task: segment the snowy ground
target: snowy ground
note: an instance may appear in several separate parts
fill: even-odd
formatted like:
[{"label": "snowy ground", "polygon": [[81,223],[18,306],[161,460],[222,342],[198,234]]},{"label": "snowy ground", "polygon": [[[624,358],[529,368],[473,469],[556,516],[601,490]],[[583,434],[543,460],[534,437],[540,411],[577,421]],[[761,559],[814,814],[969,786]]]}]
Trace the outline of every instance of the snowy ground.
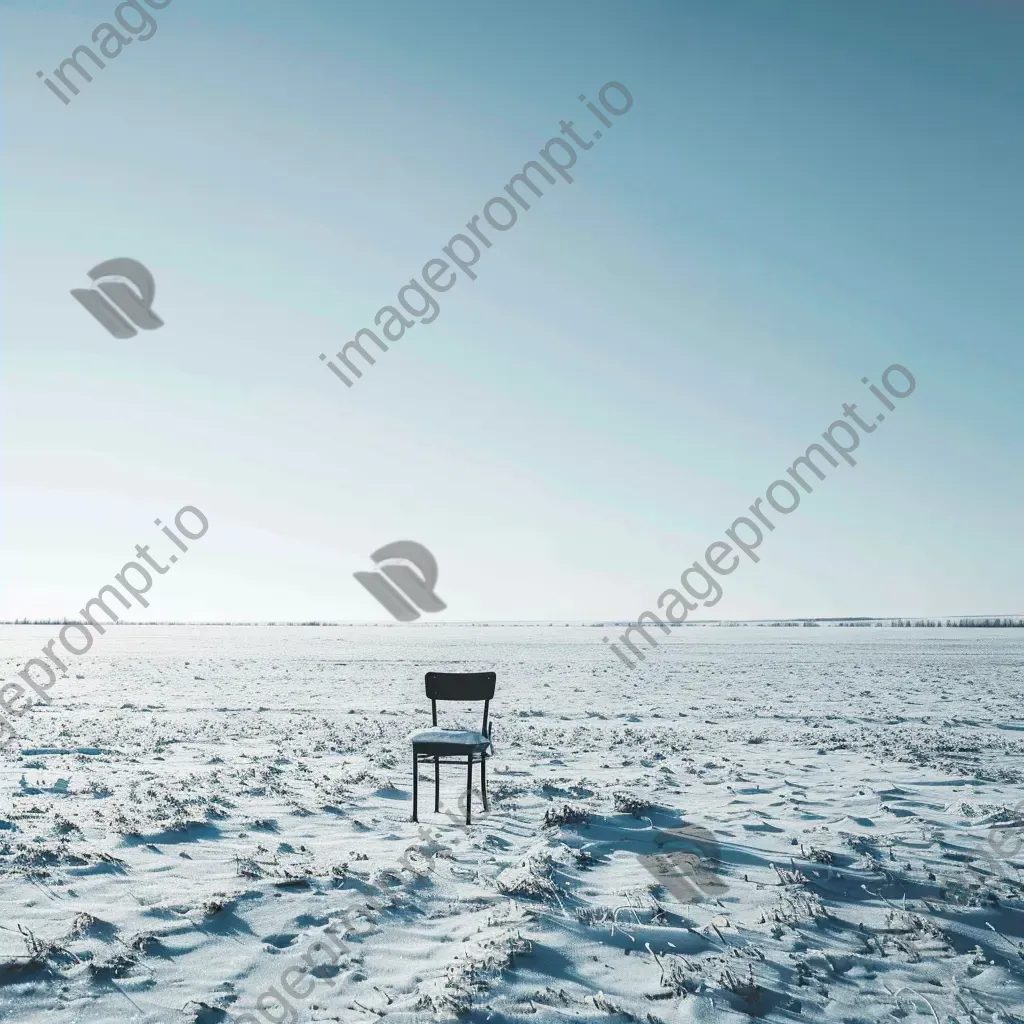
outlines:
[{"label": "snowy ground", "polygon": [[[773,628],[681,628],[632,676],[608,654],[594,628],[417,627],[122,627],[110,630],[53,690],[54,702],[17,720],[23,742],[0,758],[0,1018],[23,1022],[300,1021],[580,1021],[785,1020],[986,1022],[1024,1020],[1024,865],[1014,808],[1024,797],[1024,630]],[[460,826],[465,773],[452,767],[442,774],[442,814],[433,814],[432,779],[421,779],[420,829],[411,822],[409,729],[429,721],[422,674],[445,669],[498,671],[490,813]],[[54,627],[6,627],[0,638],[4,681],[56,633]]]}]

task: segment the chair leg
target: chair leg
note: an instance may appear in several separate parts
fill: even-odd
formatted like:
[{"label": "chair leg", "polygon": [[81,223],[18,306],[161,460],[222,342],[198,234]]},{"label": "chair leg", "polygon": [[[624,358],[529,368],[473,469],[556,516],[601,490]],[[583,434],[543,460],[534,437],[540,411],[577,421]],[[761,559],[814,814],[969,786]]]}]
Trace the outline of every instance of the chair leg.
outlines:
[{"label": "chair leg", "polygon": [[439,757],[435,756],[434,762],[435,772],[435,813],[439,813],[439,780],[440,776],[439,769]]},{"label": "chair leg", "polygon": [[471,801],[472,775],[473,759],[471,754],[467,760],[467,784],[466,821],[467,825],[471,825]]},{"label": "chair leg", "polygon": [[486,772],[485,768],[486,764],[486,757],[481,760],[480,770],[483,807],[485,812],[489,810],[486,783]]},{"label": "chair leg", "polygon": [[418,823],[418,762],[414,751],[413,758],[413,813],[412,820]]}]

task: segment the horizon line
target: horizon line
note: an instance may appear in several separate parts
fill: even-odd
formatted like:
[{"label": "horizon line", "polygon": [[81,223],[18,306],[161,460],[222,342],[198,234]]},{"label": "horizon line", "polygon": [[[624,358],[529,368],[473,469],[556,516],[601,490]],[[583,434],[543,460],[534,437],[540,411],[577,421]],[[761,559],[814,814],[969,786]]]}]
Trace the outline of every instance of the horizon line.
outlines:
[{"label": "horizon line", "polygon": [[[359,626],[417,627],[470,626],[484,627],[497,626],[575,626],[597,628],[631,625],[633,620],[580,619],[572,620],[546,618],[537,620],[463,620],[402,622],[378,620],[134,620],[121,619],[108,625],[114,626],[151,625],[186,626],[289,626],[312,627]],[[874,616],[817,616],[771,617],[752,619],[713,619],[664,623],[669,626],[754,625],[773,623],[796,623],[811,622],[822,623],[853,622],[934,621],[942,625],[946,620],[1024,619],[1024,613],[989,613]],[[30,618],[20,619],[0,619],[0,625],[61,625],[81,621],[67,618]]]}]

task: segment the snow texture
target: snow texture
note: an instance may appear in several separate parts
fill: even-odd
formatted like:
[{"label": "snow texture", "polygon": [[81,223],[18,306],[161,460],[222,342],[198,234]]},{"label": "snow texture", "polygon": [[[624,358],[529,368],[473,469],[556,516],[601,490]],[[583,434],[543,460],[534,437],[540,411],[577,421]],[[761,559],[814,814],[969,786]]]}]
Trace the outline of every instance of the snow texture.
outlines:
[{"label": "snow texture", "polygon": [[[674,631],[632,675],[607,654],[600,629],[577,627],[189,627],[117,626],[53,691],[55,700],[17,719],[22,745],[0,757],[0,1019],[28,1024],[97,1024],[111,1022],[331,1021],[658,1022],[748,1020],[991,1024],[1024,1020],[1024,931],[1020,802],[1024,794],[1024,630],[687,628]],[[412,822],[409,729],[431,723],[422,677],[427,670],[496,671],[498,683],[491,709],[501,746],[489,765],[490,813],[473,794],[474,825],[464,826],[465,769],[442,770],[442,812],[433,813],[431,768],[423,767],[419,826]],[[52,636],[51,627],[8,627],[0,638],[5,679]],[[441,723],[473,728],[480,707],[441,705]]]}]

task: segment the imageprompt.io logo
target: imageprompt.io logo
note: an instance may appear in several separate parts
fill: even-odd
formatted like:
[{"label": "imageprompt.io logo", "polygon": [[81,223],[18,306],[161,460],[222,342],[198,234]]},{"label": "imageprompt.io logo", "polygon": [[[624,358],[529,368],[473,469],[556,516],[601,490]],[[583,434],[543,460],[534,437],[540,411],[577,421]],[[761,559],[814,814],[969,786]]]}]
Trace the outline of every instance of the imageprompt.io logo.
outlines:
[{"label": "imageprompt.io logo", "polygon": [[[131,258],[116,258],[97,265],[88,272],[90,279],[97,283],[96,289],[72,289],[71,294],[90,314],[116,338],[130,338],[137,334],[136,328],[152,330],[163,326],[163,322],[151,309],[155,294],[155,279],[145,266]],[[135,287],[129,287],[125,280]],[[102,278],[113,278],[108,281]]]},{"label": "imageprompt.io logo", "polygon": [[413,541],[400,541],[387,544],[371,554],[373,561],[381,567],[379,572],[355,572],[354,577],[395,619],[405,622],[418,619],[421,612],[438,612],[446,609],[446,604],[433,592],[437,582],[438,572],[436,560],[425,547]]},{"label": "imageprompt.io logo", "polygon": [[718,873],[717,868],[721,861],[719,844],[711,832],[700,826],[692,824],[676,829],[663,830],[655,841],[661,852],[650,855],[639,855],[638,860],[647,871],[682,903],[698,902],[707,897],[717,897],[728,891],[728,887]]}]

